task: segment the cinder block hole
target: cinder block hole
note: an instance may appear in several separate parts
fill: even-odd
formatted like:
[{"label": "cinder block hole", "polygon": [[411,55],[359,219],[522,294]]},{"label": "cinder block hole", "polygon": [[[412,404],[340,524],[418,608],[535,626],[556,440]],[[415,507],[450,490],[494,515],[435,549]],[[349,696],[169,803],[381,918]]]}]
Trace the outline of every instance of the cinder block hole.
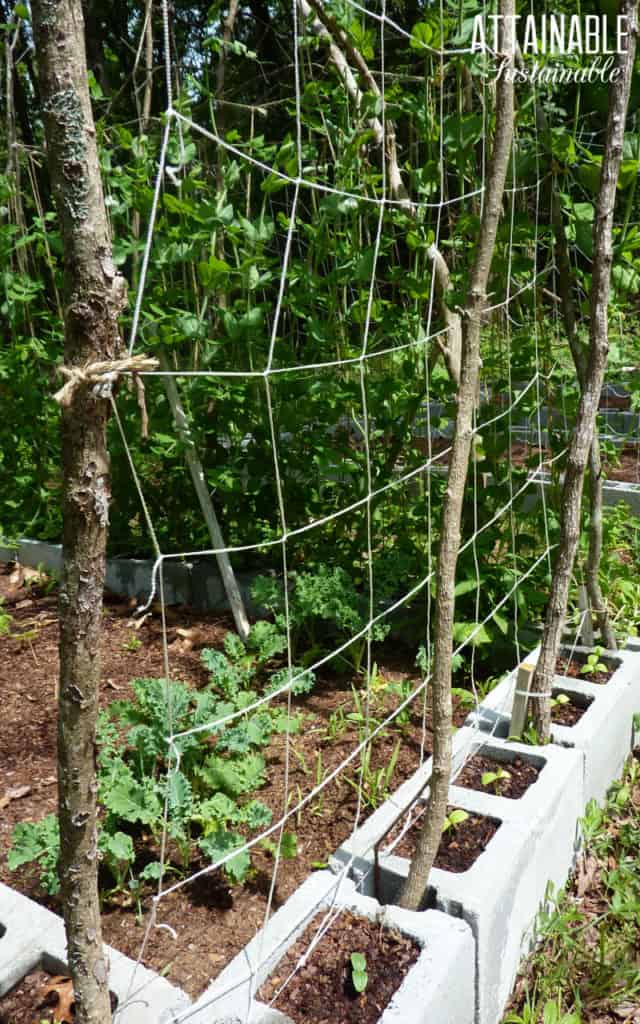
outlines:
[{"label": "cinder block hole", "polygon": [[[582,650],[579,651],[573,650],[571,646],[567,644],[563,644],[560,649],[559,657],[569,660],[581,668],[586,665],[589,654]],[[613,673],[616,670],[622,665],[622,660],[614,655],[604,653],[598,656],[598,661],[605,665],[609,671]],[[580,673],[577,678],[588,678],[584,673]]]},{"label": "cinder block hole", "polygon": [[[64,962],[45,953],[36,964],[0,999],[0,1022],[16,1020],[50,1021],[55,1019],[56,1012],[69,1008],[73,1013],[72,988],[68,983],[68,971]],[[115,1011],[118,1005],[116,993],[110,992],[111,1012]]]},{"label": "cinder block hole", "polygon": [[1,922],[0,924],[0,940],[5,936],[6,932],[6,928]]},{"label": "cinder block hole", "polygon": [[563,696],[569,698],[569,702],[563,705],[557,705],[552,711],[552,724],[570,728],[576,725],[593,704],[595,698],[579,692],[574,691],[569,687],[554,686],[552,691],[554,699]]},{"label": "cinder block hole", "polygon": [[[44,952],[40,962],[40,969],[46,974],[53,976],[62,976],[69,977],[68,968],[65,962]],[[110,990],[111,1013],[114,1013],[118,1006],[119,1001],[116,993]]]}]

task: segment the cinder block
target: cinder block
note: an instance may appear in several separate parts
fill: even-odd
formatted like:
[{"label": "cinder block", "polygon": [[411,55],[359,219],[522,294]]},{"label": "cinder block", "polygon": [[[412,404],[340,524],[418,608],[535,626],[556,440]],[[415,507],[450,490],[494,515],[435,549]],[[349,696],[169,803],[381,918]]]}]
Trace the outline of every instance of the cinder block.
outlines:
[{"label": "cinder block", "polygon": [[[606,684],[596,684],[574,678],[557,675],[554,681],[554,691],[575,694],[591,702],[582,718],[572,727],[556,725],[552,726],[552,742],[559,745],[578,748],[582,753],[584,761],[583,807],[592,799],[603,802],[610,785],[621,773],[624,762],[633,746],[634,740],[633,717],[640,709],[640,651],[631,646],[607,656],[618,661],[618,667]],[[503,739],[508,738],[512,702],[517,670],[513,670],[482,702],[479,713],[472,712],[466,722]],[[540,652],[538,648],[525,660],[535,662]],[[574,649],[578,655],[588,653],[586,649],[578,647]]]},{"label": "cinder block", "polygon": [[[429,879],[430,900],[436,908],[468,922],[476,940],[476,1003],[478,1024],[496,1024],[506,1006],[521,958],[531,949],[536,918],[551,883],[555,888],[565,883],[574,861],[577,844],[577,821],[582,808],[582,756],[578,751],[553,747],[544,748],[505,743],[472,733],[472,747],[466,750],[467,757],[478,751],[505,762],[517,755],[543,768],[537,781],[519,801],[452,785],[450,802],[472,813],[486,815],[502,823],[484,852],[467,872],[457,874],[434,868]],[[334,871],[349,866],[351,876],[365,895],[376,895],[384,903],[393,903],[409,870],[409,860],[394,854],[380,842],[386,831],[398,818],[398,805],[405,809],[411,800],[400,801],[400,790],[395,794],[392,806],[380,808],[351,839],[338,850],[330,862]],[[381,843],[376,870],[374,845]],[[468,740],[470,730],[464,729],[462,740]],[[412,792],[405,782],[404,794]]]},{"label": "cinder block", "polygon": [[[66,959],[66,940],[62,918],[4,885],[0,884],[0,923],[6,929],[0,941],[0,996],[5,994],[30,971],[39,966],[51,971],[64,971]],[[180,989],[170,984],[166,979],[136,963],[108,945],[106,951],[109,963],[109,987],[119,1001],[113,1019],[115,1024],[173,1024],[190,1005],[189,997]]]},{"label": "cinder block", "polygon": [[[375,843],[388,832],[402,815],[426,789],[432,772],[432,759],[430,756],[417,771],[411,776],[365,820],[363,824],[342,844],[330,859],[331,869],[339,873],[349,862],[361,860],[369,861],[373,853]],[[478,729],[463,727],[456,732],[453,738],[453,754],[454,776],[468,758],[478,735]]]},{"label": "cinder block", "polygon": [[422,948],[419,958],[380,1017],[380,1024],[470,1024],[474,1018],[474,941],[468,925],[436,911],[413,913],[394,907],[382,907],[374,900],[359,894],[352,880],[324,871],[312,874],[209,987],[189,1013],[189,1024],[291,1024],[289,1017],[257,1001],[254,995],[276,967],[284,954],[318,912],[333,907],[341,907],[416,939]]}]

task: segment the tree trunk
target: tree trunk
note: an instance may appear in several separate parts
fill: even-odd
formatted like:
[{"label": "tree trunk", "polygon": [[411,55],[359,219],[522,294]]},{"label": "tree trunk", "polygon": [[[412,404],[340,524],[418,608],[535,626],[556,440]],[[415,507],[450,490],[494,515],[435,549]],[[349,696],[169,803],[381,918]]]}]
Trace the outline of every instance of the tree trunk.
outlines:
[{"label": "tree trunk", "polygon": [[[97,880],[95,726],[98,703],[102,603],[109,502],[109,470],[106,434],[109,405],[108,397],[96,396],[88,386],[80,383],[62,414],[63,502],[63,570],[60,588],[60,663],[58,753],[60,835],[61,839],[60,878],[68,947],[68,963],[75,990],[76,1018],[79,1024],[107,1024],[111,1019],[107,979],[108,967],[102,945]],[[64,247],[65,275],[65,365],[78,367],[96,360],[112,360],[121,350],[116,320],[126,302],[126,285],[111,261],[111,246],[100,177],[94,125],[87,84],[83,18],[80,0],[34,0],[32,10],[49,168]]]},{"label": "tree trunk", "polygon": [[471,274],[470,287],[463,318],[462,359],[455,426],[447,481],[442,510],[440,542],[436,574],[437,588],[435,607],[434,654],[432,677],[433,745],[433,767],[427,811],[409,874],[399,900],[401,907],[418,910],[425,895],[428,879],[441,838],[448,799],[451,771],[451,735],[452,725],[451,670],[453,639],[455,574],[460,542],[462,508],[472,439],[472,421],[479,381],[481,325],[486,302],[486,293],[511,149],[514,114],[514,95],[512,74],[514,51],[513,23],[514,0],[500,0],[500,50],[503,71],[498,80],[496,99],[496,131],[486,185],[478,246]]},{"label": "tree trunk", "polygon": [[[594,613],[602,640],[608,649],[615,650],[617,646],[615,635],[610,620],[607,606],[599,582],[599,573],[602,551],[603,505],[602,473],[599,437],[595,429],[589,455],[589,547],[586,566],[586,584],[590,607]],[[551,183],[551,209],[558,270],[558,287],[565,330],[581,389],[585,386],[587,371],[587,357],[578,337],[572,287],[572,274],[568,247],[558,192],[554,177]]]},{"label": "tree trunk", "polygon": [[595,430],[589,454],[589,476],[588,480],[589,508],[589,545],[585,570],[585,579],[590,608],[593,614],[600,633],[600,638],[607,649],[617,650],[617,641],[610,617],[608,607],[600,586],[599,575],[603,544],[603,478],[599,438]]},{"label": "tree trunk", "polygon": [[[600,396],[606,368],[608,349],[608,304],[611,268],[613,256],[612,233],[617,184],[622,154],[626,114],[633,70],[637,34],[638,0],[622,0],[620,15],[626,17],[629,32],[626,51],[618,55],[615,66],[620,69],[618,78],[610,87],[607,130],[593,232],[594,254],[592,273],[590,335],[585,377],[578,410],[576,427],[570,445],[563,488],[559,548],[553,576],[542,645],[531,688],[533,693],[548,694],[551,690],[566,611],[571,574],[579,539],[581,502],[585,470],[593,440]],[[550,706],[548,698],[542,696],[533,700],[532,717],[540,742],[547,743],[550,737]]]}]

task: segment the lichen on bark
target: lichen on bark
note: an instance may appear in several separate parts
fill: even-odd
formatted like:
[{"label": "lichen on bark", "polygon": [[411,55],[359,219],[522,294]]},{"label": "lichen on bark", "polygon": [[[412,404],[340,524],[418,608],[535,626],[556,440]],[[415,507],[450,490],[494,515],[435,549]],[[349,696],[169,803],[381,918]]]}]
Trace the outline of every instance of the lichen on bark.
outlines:
[{"label": "lichen on bark", "polygon": [[86,158],[87,138],[85,114],[82,104],[72,85],[55,92],[42,103],[43,114],[52,120],[59,139],[58,149],[64,182],[57,185],[57,197],[64,205],[70,217],[75,221],[85,221],[88,215],[89,188],[88,184]]}]

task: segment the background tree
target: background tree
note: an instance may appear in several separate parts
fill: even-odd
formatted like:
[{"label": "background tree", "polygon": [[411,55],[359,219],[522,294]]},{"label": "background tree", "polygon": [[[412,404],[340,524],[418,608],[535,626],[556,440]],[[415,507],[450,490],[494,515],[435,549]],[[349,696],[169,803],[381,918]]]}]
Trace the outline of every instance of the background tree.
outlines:
[{"label": "background tree", "polygon": [[[638,0],[624,0],[619,10],[629,29],[625,50],[615,58],[619,74],[611,83],[609,111],[593,230],[593,262],[589,348],[580,379],[581,391],[576,424],[569,449],[562,495],[560,536],[540,653],[531,685],[532,693],[548,694],[551,690],[565,620],[571,575],[580,536],[580,513],[585,471],[593,443],[597,416],[608,356],[610,283],[613,258],[613,229],[617,187],[622,159],[626,119],[634,66],[638,25]],[[550,703],[548,697],[533,698],[532,718],[540,741],[544,743],[550,739]],[[597,475],[599,468],[592,460],[592,469]]]}]

